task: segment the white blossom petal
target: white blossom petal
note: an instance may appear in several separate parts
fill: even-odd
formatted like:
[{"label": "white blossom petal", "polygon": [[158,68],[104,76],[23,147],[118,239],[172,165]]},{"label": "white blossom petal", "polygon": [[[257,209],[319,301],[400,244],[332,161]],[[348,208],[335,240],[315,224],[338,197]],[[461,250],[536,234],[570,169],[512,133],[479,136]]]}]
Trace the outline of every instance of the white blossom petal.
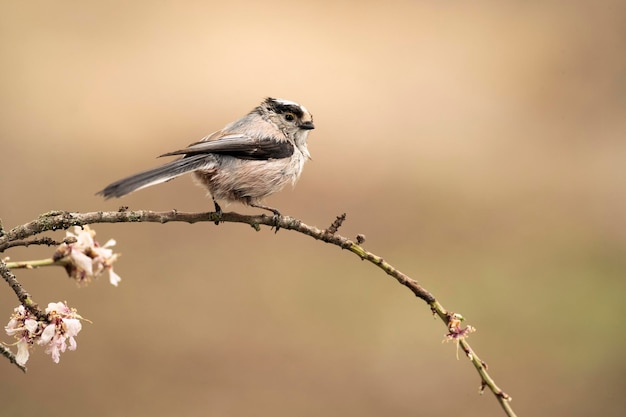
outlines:
[{"label": "white blossom petal", "polygon": [[67,347],[66,342],[66,338],[64,335],[60,335],[56,341],[55,345],[58,346],[61,353],[65,351]]},{"label": "white blossom petal", "polygon": [[97,258],[98,257],[102,257],[107,258],[113,255],[113,250],[109,248],[105,247],[94,247],[93,249],[92,247],[92,252],[96,253]]},{"label": "white blossom petal", "polygon": [[69,350],[73,350],[72,351],[76,350],[77,346],[77,344],[74,337],[69,337]]},{"label": "white blossom petal", "polygon": [[80,331],[82,329],[82,325],[79,319],[67,318],[63,320],[66,328],[65,331],[65,335],[68,337],[72,337],[77,336],[77,335]]},{"label": "white blossom petal", "polygon": [[77,241],[75,245],[82,247],[94,247],[94,241],[93,237],[95,236],[95,232],[86,225],[82,230],[79,226],[75,226],[75,233]]},{"label": "white blossom petal", "polygon": [[70,257],[78,268],[84,271],[89,276],[93,275],[92,263],[92,259],[88,256],[78,250],[77,251],[75,247],[70,253]]},{"label": "white blossom petal", "polygon": [[27,339],[23,338],[17,342],[17,354],[15,355],[15,359],[18,364],[22,366],[24,366],[28,360],[29,358],[29,345]]},{"label": "white blossom petal", "polygon": [[101,247],[106,248],[111,247],[116,245],[116,240],[114,239],[110,239]]},{"label": "white blossom petal", "polygon": [[18,327],[18,322],[17,318],[11,318],[11,319],[5,328],[7,335],[12,336],[17,332],[22,330],[21,327]]},{"label": "white blossom petal", "polygon": [[60,354],[59,347],[55,344],[51,344],[47,350],[46,348],[46,353],[47,353],[51,354],[52,359],[55,363],[59,363],[60,359]]},{"label": "white blossom petal", "polygon": [[118,285],[121,280],[121,277],[116,273],[113,270],[113,268],[108,268],[109,278],[110,283],[115,286],[119,286]]},{"label": "white blossom petal", "polygon": [[60,313],[64,312],[67,308],[67,306],[62,302],[59,302],[55,303],[49,303],[45,311],[47,314],[54,312]]},{"label": "white blossom petal", "polygon": [[39,322],[33,319],[26,319],[24,323],[24,327],[32,336],[36,333],[39,326]]},{"label": "white blossom petal", "polygon": [[55,335],[56,333],[56,328],[55,324],[50,323],[52,324],[47,325],[43,331],[38,342],[39,345],[45,345],[49,343]]}]

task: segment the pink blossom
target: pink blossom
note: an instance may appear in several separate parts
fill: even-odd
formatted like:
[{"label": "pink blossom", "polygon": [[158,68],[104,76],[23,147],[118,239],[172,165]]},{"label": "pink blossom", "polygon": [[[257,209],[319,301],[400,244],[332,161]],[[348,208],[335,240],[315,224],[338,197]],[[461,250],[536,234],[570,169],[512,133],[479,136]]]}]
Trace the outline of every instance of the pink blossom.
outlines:
[{"label": "pink blossom", "polygon": [[75,338],[82,328],[81,316],[77,314],[75,309],[70,308],[63,302],[49,303],[45,311],[48,316],[44,319],[39,319],[22,306],[17,307],[5,329],[7,334],[15,337],[17,347],[16,362],[23,366],[29,358],[30,349],[35,343],[42,346],[46,346],[45,352],[50,354],[54,362],[58,363],[60,359],[60,354],[68,348],[66,341],[69,339],[69,350],[75,350],[77,346]]},{"label": "pink blossom", "polygon": [[116,243],[115,239],[110,239],[103,246],[94,240],[95,231],[87,226],[82,227],[75,226],[73,230],[66,233],[67,238],[73,238],[77,241],[73,243],[63,243],[57,249],[54,256],[55,260],[65,266],[66,271],[70,277],[75,279],[80,283],[89,282],[92,278],[96,278],[104,273],[108,274],[109,281],[112,285],[117,286],[121,280],[120,276],[113,271],[113,263],[117,260],[120,255],[111,249]]}]

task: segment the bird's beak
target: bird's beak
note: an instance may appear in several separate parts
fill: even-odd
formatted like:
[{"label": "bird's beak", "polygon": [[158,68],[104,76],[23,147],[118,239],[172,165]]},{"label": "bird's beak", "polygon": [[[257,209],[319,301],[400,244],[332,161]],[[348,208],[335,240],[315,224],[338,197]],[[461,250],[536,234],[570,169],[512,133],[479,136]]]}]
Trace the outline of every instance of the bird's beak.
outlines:
[{"label": "bird's beak", "polygon": [[308,122],[304,122],[299,126],[301,129],[310,130],[314,129],[315,127],[312,121],[306,121]]}]

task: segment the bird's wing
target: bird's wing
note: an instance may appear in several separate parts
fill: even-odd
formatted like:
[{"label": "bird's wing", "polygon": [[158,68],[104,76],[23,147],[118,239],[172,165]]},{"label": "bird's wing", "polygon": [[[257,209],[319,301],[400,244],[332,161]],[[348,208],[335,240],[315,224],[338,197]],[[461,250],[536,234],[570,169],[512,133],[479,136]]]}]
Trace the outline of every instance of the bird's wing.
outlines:
[{"label": "bird's wing", "polygon": [[258,160],[277,159],[290,157],[294,151],[294,146],[288,141],[284,140],[280,141],[270,138],[255,139],[243,134],[236,133],[232,133],[213,139],[204,140],[191,144],[186,148],[164,154],[159,156],[184,155],[189,156],[199,154],[214,154],[227,155],[242,159]]}]

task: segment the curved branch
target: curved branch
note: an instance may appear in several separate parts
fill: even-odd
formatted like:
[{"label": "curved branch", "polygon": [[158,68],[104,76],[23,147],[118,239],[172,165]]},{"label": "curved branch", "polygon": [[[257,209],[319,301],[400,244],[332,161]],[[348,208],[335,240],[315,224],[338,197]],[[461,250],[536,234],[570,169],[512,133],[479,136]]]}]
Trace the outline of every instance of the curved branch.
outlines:
[{"label": "curved branch", "polygon": [[9,349],[4,346],[0,344],[0,354],[5,357],[13,364],[23,371],[24,373],[27,370],[25,366],[18,363],[15,356]]},{"label": "curved branch", "polygon": [[[465,339],[469,331],[457,327],[459,322],[454,313],[448,311],[437,301],[435,297],[416,281],[397,269],[380,257],[364,249],[360,244],[365,238],[361,235],[357,236],[358,244],[336,233],[345,219],[345,214],[338,216],[328,229],[322,230],[305,224],[297,219],[286,216],[244,215],[232,212],[217,213],[213,212],[197,213],[185,213],[174,210],[165,212],[141,211],[130,211],[124,208],[117,212],[104,212],[76,213],[64,211],[53,211],[41,215],[38,219],[0,234],[0,252],[12,246],[11,242],[22,240],[47,231],[66,229],[72,226],[81,226],[97,223],[148,222],[164,223],[173,222],[195,223],[200,222],[228,222],[248,224],[258,231],[261,225],[282,229],[292,230],[352,252],[361,259],[371,262],[411,291],[430,306],[431,311],[439,317],[448,327],[447,339],[456,341],[474,365],[481,378],[481,393],[486,386],[491,390],[508,416],[516,416],[509,404],[511,398],[498,387],[488,373],[486,364],[478,358]],[[0,273],[7,279],[6,273],[12,275],[4,263],[0,261]],[[30,300],[25,292],[20,297],[19,288],[15,291],[21,299]]]}]

